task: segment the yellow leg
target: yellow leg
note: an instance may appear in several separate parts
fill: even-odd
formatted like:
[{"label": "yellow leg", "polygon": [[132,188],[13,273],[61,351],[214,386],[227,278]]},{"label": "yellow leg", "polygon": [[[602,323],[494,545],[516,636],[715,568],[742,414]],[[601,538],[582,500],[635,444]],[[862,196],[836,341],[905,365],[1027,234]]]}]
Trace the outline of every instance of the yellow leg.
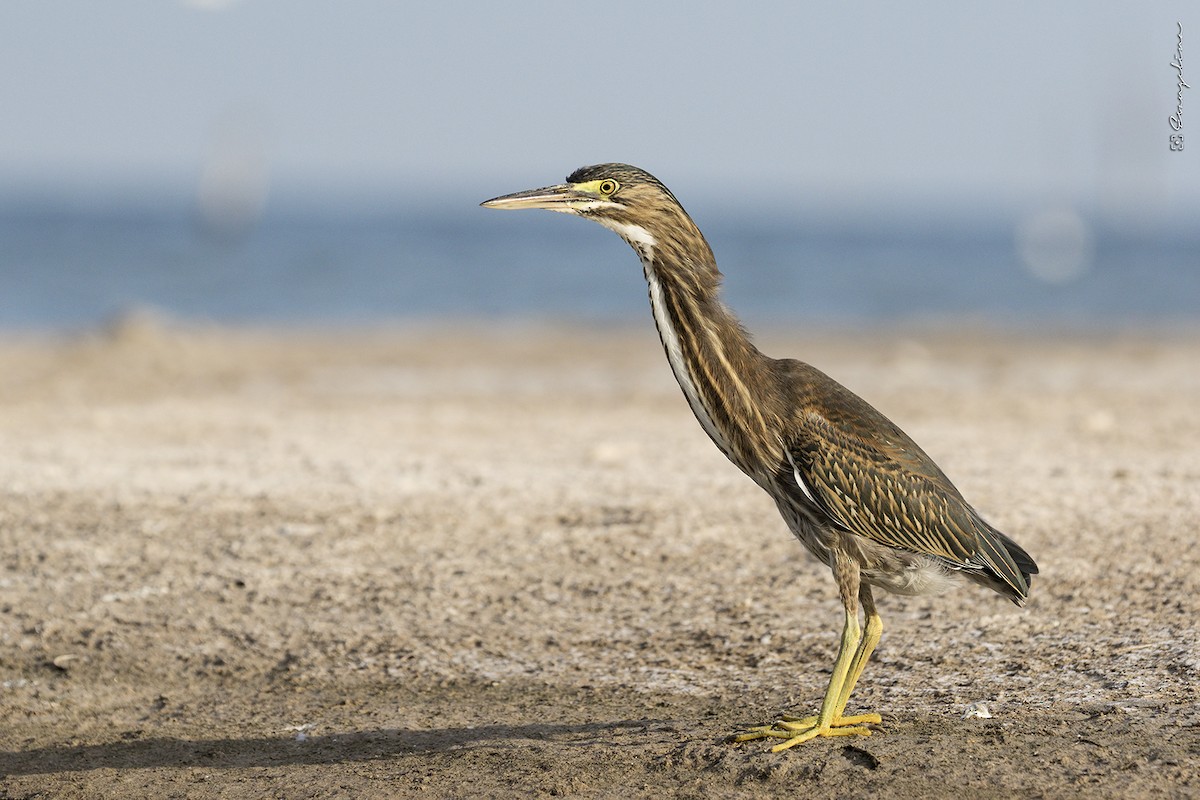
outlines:
[{"label": "yellow leg", "polygon": [[[835,709],[833,725],[879,724],[882,720],[878,714],[865,714],[847,717],[843,715],[848,701],[872,654],[881,639],[882,629],[882,620],[875,607],[869,586],[863,585],[860,589],[860,598],[864,608],[865,626],[851,662],[847,678],[843,683]],[[810,726],[817,724],[819,718],[815,715],[801,718],[784,715],[780,721]]]},{"label": "yellow leg", "polygon": [[872,653],[881,638],[882,622],[877,612],[868,586],[862,585],[858,593],[864,607],[865,629],[860,629],[857,610],[853,602],[853,592],[844,592],[846,614],[839,651],[825,696],[819,714],[802,718],[784,716],[770,725],[758,726],[733,737],[733,741],[740,742],[769,738],[785,740],[771,748],[773,752],[778,752],[818,737],[832,737],[854,735],[870,735],[871,731],[865,725],[881,723],[881,717],[877,714],[842,716],[848,700]]},{"label": "yellow leg", "polygon": [[852,660],[848,678],[843,685],[836,708],[836,718],[843,720],[853,719],[857,721],[879,723],[881,720],[878,714],[867,714],[849,718],[842,716],[848,700],[864,670],[871,655],[881,639],[882,631],[882,620],[875,607],[869,586],[864,584],[860,587],[859,597],[864,609],[865,623],[864,631]]}]

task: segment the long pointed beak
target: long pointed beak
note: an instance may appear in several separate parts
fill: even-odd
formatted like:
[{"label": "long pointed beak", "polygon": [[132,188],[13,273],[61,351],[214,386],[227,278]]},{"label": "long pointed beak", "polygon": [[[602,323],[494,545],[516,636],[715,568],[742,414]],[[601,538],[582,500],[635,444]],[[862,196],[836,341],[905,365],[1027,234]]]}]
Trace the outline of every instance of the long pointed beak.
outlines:
[{"label": "long pointed beak", "polygon": [[519,209],[538,208],[566,212],[574,211],[574,204],[586,201],[595,201],[595,197],[565,184],[561,184],[509,194],[484,201],[481,206],[489,208],[510,209]]}]

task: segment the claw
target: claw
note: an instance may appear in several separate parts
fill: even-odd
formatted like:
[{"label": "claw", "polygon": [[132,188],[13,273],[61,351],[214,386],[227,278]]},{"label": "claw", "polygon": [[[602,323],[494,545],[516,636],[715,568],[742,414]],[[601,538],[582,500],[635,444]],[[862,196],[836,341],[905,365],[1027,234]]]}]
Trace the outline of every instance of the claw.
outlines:
[{"label": "claw", "polygon": [[738,743],[767,738],[787,740],[772,747],[772,752],[779,752],[818,737],[839,737],[855,735],[868,736],[873,732],[866,725],[881,724],[881,717],[877,714],[870,713],[837,718],[825,726],[820,725],[817,716],[797,717],[786,715],[782,716],[773,723],[754,727],[732,737],[732,741]]}]

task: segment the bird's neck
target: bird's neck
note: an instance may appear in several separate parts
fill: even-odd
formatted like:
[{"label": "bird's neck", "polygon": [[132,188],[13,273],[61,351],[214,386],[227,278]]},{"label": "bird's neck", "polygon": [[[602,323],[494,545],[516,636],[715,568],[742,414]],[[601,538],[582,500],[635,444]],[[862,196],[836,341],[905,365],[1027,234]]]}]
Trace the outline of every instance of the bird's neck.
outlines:
[{"label": "bird's neck", "polygon": [[[698,249],[693,241],[685,252],[668,241],[649,240],[640,244],[630,241],[642,258],[654,318],[672,371],[701,426],[727,457],[755,480],[768,478],[757,474],[755,466],[773,463],[772,452],[777,448],[776,423],[766,416],[774,405],[774,386],[768,358],[755,347],[734,315],[719,300],[720,275],[707,243]],[[698,242],[705,242],[697,230]]]}]

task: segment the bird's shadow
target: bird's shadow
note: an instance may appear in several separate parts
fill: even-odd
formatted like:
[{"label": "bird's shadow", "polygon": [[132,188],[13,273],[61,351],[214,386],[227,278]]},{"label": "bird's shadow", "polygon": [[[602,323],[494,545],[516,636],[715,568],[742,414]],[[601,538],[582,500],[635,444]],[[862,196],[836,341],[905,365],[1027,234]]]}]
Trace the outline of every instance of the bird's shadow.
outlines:
[{"label": "bird's shadow", "polygon": [[321,765],[465,751],[483,746],[491,749],[519,747],[520,741],[543,741],[582,746],[599,741],[609,741],[614,729],[651,729],[668,723],[650,720],[567,724],[550,723],[441,728],[420,730],[388,729],[298,737],[293,733],[286,736],[212,739],[191,739],[168,737],[137,739],[90,745],[55,745],[22,751],[0,751],[0,776],[68,773],[100,769],[186,768],[231,769],[296,765]]}]

